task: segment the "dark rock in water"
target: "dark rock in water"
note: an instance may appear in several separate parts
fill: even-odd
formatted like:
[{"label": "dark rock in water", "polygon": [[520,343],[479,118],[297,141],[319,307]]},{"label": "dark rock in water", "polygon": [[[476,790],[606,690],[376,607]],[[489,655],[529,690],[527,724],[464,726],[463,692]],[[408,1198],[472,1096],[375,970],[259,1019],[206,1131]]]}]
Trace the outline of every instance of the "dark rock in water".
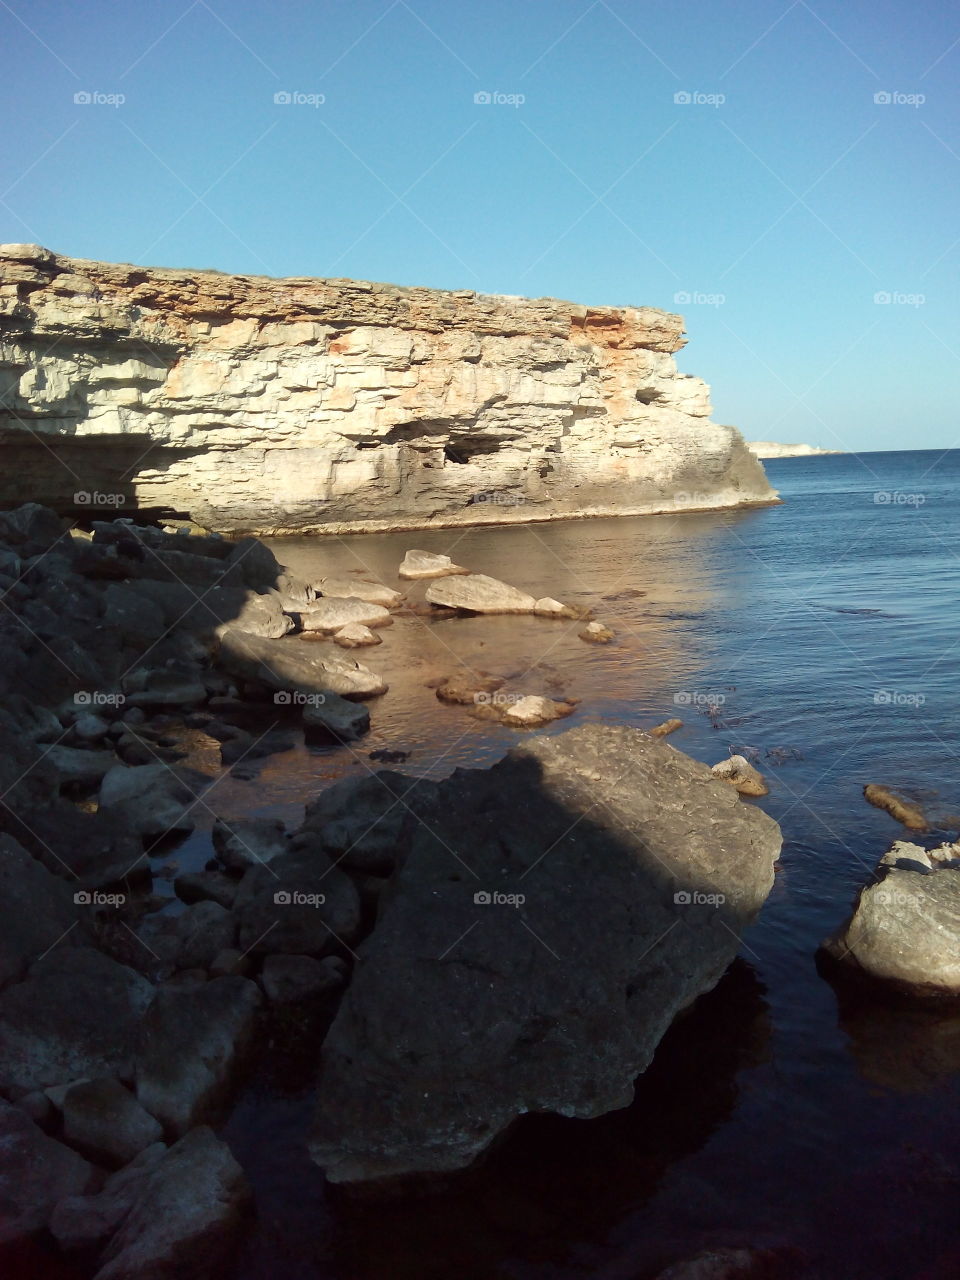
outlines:
[{"label": "dark rock in water", "polygon": [[112,1176],[99,1196],[70,1196],[59,1202],[51,1222],[51,1230],[64,1248],[90,1247],[112,1237],[101,1254],[95,1280],[173,1280],[177,1277],[205,1280],[221,1274],[252,1197],[249,1186],[229,1147],[208,1128],[200,1126],[167,1150],[158,1144],[145,1150],[135,1162]]},{"label": "dark rock in water", "polygon": [[114,765],[104,777],[99,796],[100,810],[117,812],[132,831],[138,832],[144,840],[154,840],[164,836],[192,831],[195,824],[193,813],[202,790],[212,779],[194,771],[168,768],[163,762],[139,766]]},{"label": "dark rock in water", "polygon": [[404,763],[412,753],[404,750],[379,749],[368,753],[368,758],[372,760],[387,764],[394,763]]},{"label": "dark rock in water", "polygon": [[261,993],[255,984],[244,977],[220,977],[203,984],[160,987],[141,1024],[136,1066],[136,1092],[138,1101],[176,1137],[215,1114],[228,1095],[253,1034]]},{"label": "dark rock in water", "polygon": [[340,780],[307,805],[303,827],[293,838],[294,847],[308,849],[320,847],[345,869],[363,874],[388,875],[410,843],[417,822],[413,812],[417,798],[425,800],[436,795],[436,784],[382,769],[378,773]]},{"label": "dark rock in water", "polygon": [[290,851],[285,825],[278,819],[253,819],[239,820],[218,818],[215,822],[212,833],[213,845],[221,862],[230,871],[243,873],[251,867],[265,864]]},{"label": "dark rock in water", "polygon": [[137,1026],[155,991],[149,982],[139,974],[89,947],[57,947],[33,965],[26,979],[0,994],[0,1092],[30,1091],[81,1079],[109,1076],[132,1079]]},{"label": "dark rock in water", "polygon": [[44,1134],[22,1110],[0,1099],[0,1151],[3,1157],[0,1163],[0,1246],[26,1238],[46,1227],[58,1201],[67,1196],[82,1195],[95,1189],[101,1176],[97,1170],[77,1153]]},{"label": "dark rock in water", "polygon": [[674,1016],[717,982],[736,953],[740,931],[754,918],[771,887],[782,837],[774,820],[746,804],[703,765],[637,730],[591,725],[552,737],[532,739],[488,771],[459,771],[438,787],[435,801],[416,805],[419,824],[410,852],[384,893],[375,932],[360,948],[358,965],[322,1051],[314,1157],[334,1182],[367,1182],[460,1169],[470,1164],[516,1117],[532,1110],[589,1118],[624,1106]]},{"label": "dark rock in water", "polygon": [[272,859],[269,865],[251,867],[244,876],[234,906],[239,928],[238,944],[245,951],[265,955],[280,953],[320,956],[355,941],[360,923],[360,905],[357,891],[350,879],[322,851],[298,850]]},{"label": "dark rock in water", "polygon": [[23,977],[29,965],[59,942],[69,946],[75,939],[79,910],[73,899],[73,891],[64,880],[53,875],[7,834],[0,834],[0,989]]},{"label": "dark rock in water", "polygon": [[114,1079],[106,1077],[74,1084],[64,1095],[62,1106],[64,1140],[92,1160],[107,1167],[116,1168],[127,1164],[146,1148],[163,1139],[160,1123],[144,1110],[129,1091]]},{"label": "dark rock in water", "polygon": [[239,886],[239,882],[219,871],[209,871],[185,873],[176,877],[174,881],[174,890],[180,900],[188,904],[210,901],[229,909],[233,905]]}]

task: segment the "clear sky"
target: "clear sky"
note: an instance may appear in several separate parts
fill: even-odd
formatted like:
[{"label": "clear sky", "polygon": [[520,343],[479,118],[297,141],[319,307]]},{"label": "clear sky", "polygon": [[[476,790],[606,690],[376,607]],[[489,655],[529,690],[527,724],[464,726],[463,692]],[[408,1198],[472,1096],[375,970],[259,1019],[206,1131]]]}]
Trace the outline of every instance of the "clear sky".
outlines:
[{"label": "clear sky", "polygon": [[679,366],[711,382],[717,420],[738,424],[749,438],[804,441],[837,448],[946,447],[960,443],[956,392],[960,367],[960,6],[925,0],[685,0],[349,0],[0,0],[4,129],[0,149],[0,241],[35,241],[72,256],[258,274],[340,276],[610,304],[652,305],[684,314],[690,339]]}]

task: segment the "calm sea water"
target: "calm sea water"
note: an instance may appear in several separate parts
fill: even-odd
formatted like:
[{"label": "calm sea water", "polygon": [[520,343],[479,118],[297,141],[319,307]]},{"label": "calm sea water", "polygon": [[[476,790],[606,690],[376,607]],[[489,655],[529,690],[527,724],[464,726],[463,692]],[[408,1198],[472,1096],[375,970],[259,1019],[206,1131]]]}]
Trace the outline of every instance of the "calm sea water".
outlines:
[{"label": "calm sea water", "polygon": [[[276,543],[281,559],[306,577],[361,570],[392,585],[404,550],[421,546],[540,594],[589,605],[618,633],[614,645],[586,646],[573,625],[537,619],[397,620],[381,646],[358,655],[390,680],[391,692],[371,705],[374,728],[361,753],[387,746],[412,752],[403,770],[437,776],[497,758],[516,737],[437,702],[429,681],[467,669],[506,676],[510,690],[580,696],[576,717],[649,726],[675,714],[686,722],[670,743],[711,764],[733,749],[750,751],[771,784],[761,805],[781,822],[786,844],[773,893],[728,976],[667,1036],[630,1109],[589,1123],[535,1117],[520,1124],[480,1171],[438,1196],[372,1204],[328,1194],[304,1147],[310,1117],[308,1066],[252,1080],[225,1130],[256,1188],[259,1219],[234,1275],[299,1280],[644,1280],[675,1259],[718,1245],[796,1247],[811,1274],[829,1280],[945,1280],[960,1273],[960,1017],[893,1009],[834,989],[814,967],[816,946],[844,917],[859,886],[902,828],[862,800],[863,784],[883,781],[921,800],[946,837],[960,830],[960,708],[958,602],[960,594],[960,451],[891,453],[772,461],[766,467],[785,505],[759,510]],[[297,749],[266,761],[257,784],[227,782],[217,790],[220,811],[296,814],[320,785],[365,767],[350,751]]]}]

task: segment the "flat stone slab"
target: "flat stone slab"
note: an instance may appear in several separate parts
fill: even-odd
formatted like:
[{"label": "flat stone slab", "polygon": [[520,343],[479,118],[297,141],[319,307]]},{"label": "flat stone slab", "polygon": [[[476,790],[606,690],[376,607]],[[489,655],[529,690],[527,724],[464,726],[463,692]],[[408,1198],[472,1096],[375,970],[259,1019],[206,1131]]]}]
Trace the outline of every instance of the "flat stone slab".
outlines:
[{"label": "flat stone slab", "polygon": [[699,763],[639,730],[590,724],[555,736],[530,738],[490,770],[460,771],[420,798],[406,797],[419,819],[410,849],[383,896],[374,933],[360,945],[355,973],[322,1049],[314,1156],[334,1183],[372,1182],[465,1168],[518,1116],[533,1110],[589,1118],[630,1104],[635,1078],[645,1069],[676,1014],[715,985],[738,950],[740,932],[753,919],[771,888],[782,837],[776,823]]},{"label": "flat stone slab", "polygon": [[453,576],[434,583],[427,589],[425,598],[430,604],[479,613],[506,613],[533,614],[537,603],[533,596],[498,580],[483,574],[467,574],[460,576]]},{"label": "flat stone slab", "polygon": [[387,686],[381,677],[355,661],[327,652],[317,652],[321,647],[291,638],[275,640],[250,635],[231,628],[222,636],[219,660],[224,669],[241,678],[257,682],[288,696],[288,703],[294,694],[306,696],[330,691],[348,699],[362,699],[386,693]]}]

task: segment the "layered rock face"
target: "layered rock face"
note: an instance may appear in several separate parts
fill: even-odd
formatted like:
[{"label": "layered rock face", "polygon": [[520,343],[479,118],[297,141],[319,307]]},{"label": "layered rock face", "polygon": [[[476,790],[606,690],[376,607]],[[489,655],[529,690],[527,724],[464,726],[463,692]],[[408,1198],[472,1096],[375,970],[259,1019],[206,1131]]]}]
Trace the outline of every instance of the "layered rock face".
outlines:
[{"label": "layered rock face", "polygon": [[84,506],[185,516],[218,531],[275,534],[447,526],[730,506],[775,500],[763,471],[734,428],[711,423],[708,386],[677,369],[672,355],[684,345],[682,317],[647,308],[590,308],[551,299],[528,299],[335,280],[231,276],[212,271],[151,269],[70,259],[33,245],[0,245],[0,505],[31,499],[79,516]]}]

